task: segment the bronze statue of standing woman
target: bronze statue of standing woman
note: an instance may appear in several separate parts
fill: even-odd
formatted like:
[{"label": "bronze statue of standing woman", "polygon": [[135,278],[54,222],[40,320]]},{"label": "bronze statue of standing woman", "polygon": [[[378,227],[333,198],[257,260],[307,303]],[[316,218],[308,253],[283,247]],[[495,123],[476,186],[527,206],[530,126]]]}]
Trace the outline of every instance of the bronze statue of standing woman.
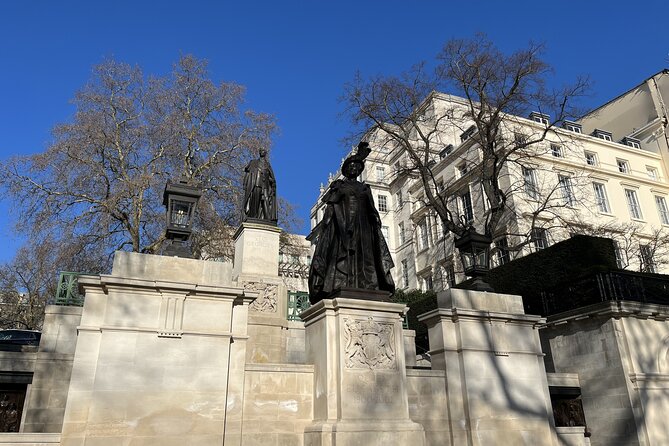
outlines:
[{"label": "bronze statue of standing woman", "polygon": [[266,151],[262,148],[259,152],[259,158],[249,162],[244,171],[244,195],[242,205],[243,221],[256,221],[276,225],[277,217],[276,182],[272,168],[266,157]]},{"label": "bronze statue of standing woman", "polygon": [[344,162],[341,171],[346,179],[333,181],[322,200],[326,205],[325,213],[321,221],[313,230],[308,239],[317,240],[309,275],[309,285],[310,301],[314,303],[328,297],[338,290],[349,288],[394,292],[395,287],[390,271],[394,265],[382,231],[381,221],[368,185],[358,181],[357,178],[363,170],[365,159],[371,151],[367,142],[361,142],[356,153],[349,156]]}]

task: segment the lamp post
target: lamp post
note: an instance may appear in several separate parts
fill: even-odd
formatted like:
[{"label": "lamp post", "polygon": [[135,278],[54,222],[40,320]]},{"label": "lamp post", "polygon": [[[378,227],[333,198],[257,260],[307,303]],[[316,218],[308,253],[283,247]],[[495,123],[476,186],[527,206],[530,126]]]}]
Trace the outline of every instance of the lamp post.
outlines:
[{"label": "lamp post", "polygon": [[479,291],[495,291],[484,279],[488,274],[490,261],[490,245],[492,240],[489,236],[477,233],[473,227],[469,227],[461,237],[457,238],[454,242],[455,246],[459,251],[461,262],[463,266],[465,275],[474,278],[468,288]]},{"label": "lamp post", "polygon": [[171,243],[164,249],[163,255],[191,258],[192,254],[190,248],[186,243],[189,239],[192,232],[192,225],[195,213],[195,207],[203,192],[198,188],[191,185],[185,180],[181,180],[177,183],[167,182],[163,196],[163,203],[166,207],[166,237]]}]

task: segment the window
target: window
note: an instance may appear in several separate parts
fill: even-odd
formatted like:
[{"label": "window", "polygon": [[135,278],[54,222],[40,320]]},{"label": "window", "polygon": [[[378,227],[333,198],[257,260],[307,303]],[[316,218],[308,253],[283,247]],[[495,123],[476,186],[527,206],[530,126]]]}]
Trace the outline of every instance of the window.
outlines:
[{"label": "window", "polygon": [[474,218],[472,204],[471,195],[468,190],[459,196],[459,210],[460,216],[464,219],[465,223],[469,223],[473,222]]},{"label": "window", "polygon": [[402,190],[399,190],[396,194],[396,202],[397,208],[401,208],[402,207],[404,203]]},{"label": "window", "polygon": [[407,259],[402,259],[401,261],[402,273],[402,279],[403,287],[406,288],[409,286],[409,280],[408,263]]},{"label": "window", "polygon": [[640,149],[640,140],[637,139],[632,137],[626,136],[628,137],[624,137],[622,141],[621,141],[624,145],[635,148]]},{"label": "window", "polygon": [[453,145],[451,144],[450,144],[440,151],[439,155],[440,159],[444,159],[446,157],[451,153],[453,149]]},{"label": "window", "polygon": [[618,268],[625,269],[628,265],[627,256],[625,250],[620,246],[619,242],[613,240],[614,250],[616,261]]},{"label": "window", "polygon": [[528,140],[528,136],[518,132],[515,133],[514,134],[514,141],[516,146],[522,146],[526,144]]},{"label": "window", "polygon": [[596,153],[586,151],[585,154],[585,159],[587,164],[591,166],[597,166],[598,162]]},{"label": "window", "polygon": [[612,141],[612,133],[604,130],[599,129],[595,129],[592,134],[596,137],[603,140],[608,141]]},{"label": "window", "polygon": [[387,201],[387,197],[384,195],[378,195],[378,211],[381,212],[387,212],[388,210]]},{"label": "window", "polygon": [[575,196],[574,195],[571,182],[571,178],[563,175],[558,175],[559,185],[563,199],[565,200],[565,205],[572,206],[576,204]]},{"label": "window", "polygon": [[450,288],[454,286],[455,284],[455,273],[453,264],[449,264],[444,267],[442,267],[443,269],[442,274],[444,286],[444,288]]},{"label": "window", "polygon": [[398,225],[398,233],[399,243],[400,245],[404,244],[406,240],[406,236],[404,222],[400,222]]},{"label": "window", "polygon": [[382,166],[376,166],[375,170],[376,172],[376,180],[379,181],[383,180],[383,179],[385,176],[385,168]]},{"label": "window", "polygon": [[635,190],[625,189],[625,193],[628,204],[629,211],[630,215],[633,219],[641,219],[643,218],[637,195]]},{"label": "window", "polygon": [[389,227],[387,226],[382,226],[381,230],[384,238],[386,242],[387,243],[389,239]]},{"label": "window", "polygon": [[534,121],[545,125],[549,125],[549,121],[550,117],[549,115],[537,112],[532,112],[529,117]]},{"label": "window", "polygon": [[646,166],[647,174],[649,178],[653,180],[657,180],[658,178],[658,172],[656,168],[650,166]]},{"label": "window", "polygon": [[496,261],[498,266],[508,263],[510,260],[510,255],[508,247],[508,242],[506,237],[501,238],[495,241],[496,254]]},{"label": "window", "polygon": [[582,127],[580,124],[570,121],[565,121],[563,125],[564,128],[575,133],[582,133]]},{"label": "window", "polygon": [[430,274],[425,277],[424,277],[423,281],[424,291],[431,290],[433,289],[433,279],[431,274]]},{"label": "window", "polygon": [[640,249],[641,271],[649,273],[656,273],[656,267],[652,250],[649,245],[641,245],[640,243],[639,247]]},{"label": "window", "polygon": [[467,172],[467,167],[466,163],[462,163],[456,167],[456,176],[459,178],[463,177]]},{"label": "window", "polygon": [[396,173],[399,173],[401,170],[401,165],[399,161],[394,164],[394,169]]},{"label": "window", "polygon": [[555,157],[559,157],[559,158],[563,157],[563,153],[562,148],[561,146],[557,144],[551,143],[550,146],[552,155]]},{"label": "window", "polygon": [[428,234],[427,223],[425,218],[418,223],[418,246],[419,250],[423,250],[428,248]]},{"label": "window", "polygon": [[604,185],[600,183],[593,183],[593,187],[595,195],[596,203],[599,212],[604,213],[610,213],[611,211],[608,200]]},{"label": "window", "polygon": [[460,135],[461,142],[464,142],[472,137],[476,131],[476,126],[472,125],[464,132]]},{"label": "window", "polygon": [[522,167],[522,171],[524,180],[524,188],[529,197],[533,199],[538,199],[538,191],[535,170],[530,168]]},{"label": "window", "polygon": [[619,172],[627,174],[631,172],[630,171],[629,164],[627,160],[619,159],[616,160]]},{"label": "window", "polygon": [[548,243],[546,230],[542,228],[533,228],[531,234],[531,239],[533,244],[536,251],[544,249],[548,247]]},{"label": "window", "polygon": [[666,199],[662,196],[655,196],[655,200],[659,215],[661,223],[665,225],[669,225],[669,210],[667,207]]}]

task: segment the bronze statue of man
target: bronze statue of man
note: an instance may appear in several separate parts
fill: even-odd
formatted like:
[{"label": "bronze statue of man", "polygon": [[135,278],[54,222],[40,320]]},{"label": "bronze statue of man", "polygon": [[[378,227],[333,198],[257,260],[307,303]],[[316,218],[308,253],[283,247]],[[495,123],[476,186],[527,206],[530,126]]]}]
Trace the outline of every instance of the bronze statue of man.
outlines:
[{"label": "bronze statue of man", "polygon": [[266,151],[262,148],[259,152],[259,158],[249,162],[244,171],[244,196],[242,205],[243,213],[243,221],[258,220],[271,223],[276,224],[277,220],[276,187],[276,182],[274,174],[270,164],[266,157]]},{"label": "bronze statue of man", "polygon": [[348,157],[344,162],[341,171],[346,179],[333,181],[322,200],[326,205],[325,213],[321,221],[313,230],[308,239],[317,240],[309,275],[309,290],[311,304],[315,303],[343,288],[351,288],[386,291],[390,294],[396,289],[390,271],[394,265],[382,231],[381,221],[368,185],[356,180],[364,168],[364,160],[371,151],[367,142],[361,142],[356,153]]}]

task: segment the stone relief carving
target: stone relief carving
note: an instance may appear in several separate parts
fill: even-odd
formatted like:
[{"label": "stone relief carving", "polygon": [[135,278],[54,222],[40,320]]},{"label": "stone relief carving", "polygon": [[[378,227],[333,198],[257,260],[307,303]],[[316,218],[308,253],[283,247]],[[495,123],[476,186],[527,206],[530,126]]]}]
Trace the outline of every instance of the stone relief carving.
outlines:
[{"label": "stone relief carving", "polygon": [[262,282],[244,282],[244,289],[246,290],[259,292],[260,294],[258,298],[254,300],[250,307],[252,311],[267,313],[277,313],[277,304],[278,284],[270,284]]},{"label": "stone relief carving", "polygon": [[393,325],[388,323],[381,323],[374,321],[372,316],[365,320],[345,318],[344,322],[345,350],[345,368],[391,369],[395,369],[395,343]]}]

